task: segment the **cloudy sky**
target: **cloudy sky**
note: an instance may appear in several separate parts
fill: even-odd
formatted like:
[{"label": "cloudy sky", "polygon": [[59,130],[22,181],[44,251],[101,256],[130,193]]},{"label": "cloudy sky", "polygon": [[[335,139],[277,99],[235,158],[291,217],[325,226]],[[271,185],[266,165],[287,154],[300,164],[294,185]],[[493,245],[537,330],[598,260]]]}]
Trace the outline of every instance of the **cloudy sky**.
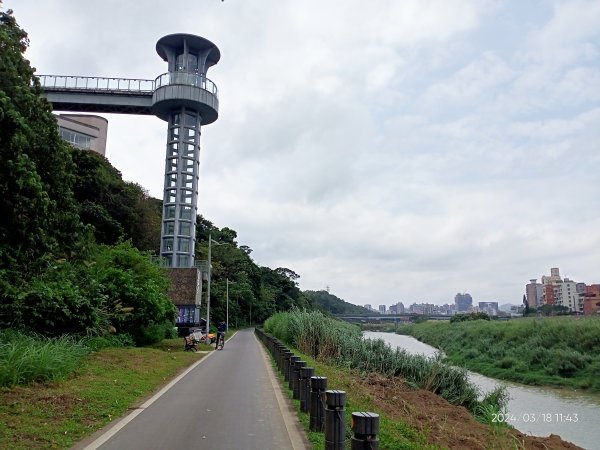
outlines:
[{"label": "cloudy sky", "polygon": [[[236,229],[239,244],[251,246],[256,263],[273,267],[288,267],[300,274],[301,289],[325,289],[355,304],[452,303],[456,292],[469,292],[476,301],[520,302],[526,282],[559,267],[563,276],[590,284],[600,281],[600,1],[398,0],[183,0],[178,1],[4,0],[4,9],[12,8],[20,25],[29,33],[31,44],[26,55],[39,74],[85,75],[152,79],[166,71],[166,65],[156,53],[154,44],[163,35],[182,32],[200,35],[218,44],[223,58],[208,74],[220,89],[220,118],[202,130],[199,211],[216,225]],[[109,115],[108,157],[128,181],[140,183],[155,197],[162,198],[166,126],[158,118]]]}]

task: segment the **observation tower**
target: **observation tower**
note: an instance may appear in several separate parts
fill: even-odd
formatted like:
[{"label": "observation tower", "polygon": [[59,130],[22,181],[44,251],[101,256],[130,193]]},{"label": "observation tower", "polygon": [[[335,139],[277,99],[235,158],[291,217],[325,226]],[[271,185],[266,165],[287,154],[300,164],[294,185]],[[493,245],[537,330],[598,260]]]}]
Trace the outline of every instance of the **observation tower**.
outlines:
[{"label": "observation tower", "polygon": [[216,85],[206,77],[207,70],[220,60],[220,52],[216,45],[204,38],[189,34],[172,34],[163,37],[156,43],[156,51],[161,58],[168,63],[168,71],[154,79],[138,79],[43,75],[39,76],[46,97],[58,111],[95,112],[154,115],[167,122],[167,132],[160,253],[165,266],[175,268],[195,268],[196,223],[198,191],[201,126],[212,123],[218,119],[218,93]]},{"label": "observation tower", "polygon": [[157,78],[152,99],[152,113],[168,123],[160,253],[170,267],[193,267],[195,257],[196,227],[201,126],[212,123],[218,118],[218,100],[216,94],[216,87],[206,77],[206,71],[220,60],[220,52],[212,42],[197,36],[182,34],[175,34],[162,37],[155,46],[159,56],[168,62],[168,72]]}]

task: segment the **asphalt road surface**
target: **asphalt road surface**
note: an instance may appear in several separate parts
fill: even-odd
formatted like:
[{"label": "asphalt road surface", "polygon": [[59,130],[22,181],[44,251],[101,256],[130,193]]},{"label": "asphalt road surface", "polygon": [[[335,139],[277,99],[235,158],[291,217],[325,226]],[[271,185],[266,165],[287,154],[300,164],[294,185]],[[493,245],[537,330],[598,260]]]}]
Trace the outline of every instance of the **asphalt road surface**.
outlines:
[{"label": "asphalt road surface", "polygon": [[228,450],[280,450],[309,448],[305,435],[287,397],[285,397],[264,350],[252,330],[243,330],[236,333],[225,345],[223,351],[213,351],[171,384],[126,417],[76,447],[83,449],[117,449],[121,450],[150,449],[186,450],[195,449]]}]

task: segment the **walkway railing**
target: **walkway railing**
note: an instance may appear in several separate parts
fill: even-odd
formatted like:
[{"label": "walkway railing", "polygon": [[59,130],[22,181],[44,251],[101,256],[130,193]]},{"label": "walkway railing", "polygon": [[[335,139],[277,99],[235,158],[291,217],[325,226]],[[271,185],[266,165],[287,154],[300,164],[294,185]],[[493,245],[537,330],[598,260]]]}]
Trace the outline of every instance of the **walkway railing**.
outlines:
[{"label": "walkway railing", "polygon": [[82,90],[96,92],[129,93],[151,94],[154,90],[154,81],[143,79],[111,78],[97,77],[70,76],[49,75],[39,75],[41,85],[44,89],[61,90]]},{"label": "walkway railing", "polygon": [[201,74],[196,74],[181,72],[170,72],[158,76],[155,80],[141,79],[117,78],[74,76],[50,75],[39,75],[40,83],[45,90],[66,91],[80,90],[88,92],[109,93],[134,94],[151,94],[158,88],[170,85],[184,85],[200,87],[218,97],[218,90],[216,85],[212,81]]}]

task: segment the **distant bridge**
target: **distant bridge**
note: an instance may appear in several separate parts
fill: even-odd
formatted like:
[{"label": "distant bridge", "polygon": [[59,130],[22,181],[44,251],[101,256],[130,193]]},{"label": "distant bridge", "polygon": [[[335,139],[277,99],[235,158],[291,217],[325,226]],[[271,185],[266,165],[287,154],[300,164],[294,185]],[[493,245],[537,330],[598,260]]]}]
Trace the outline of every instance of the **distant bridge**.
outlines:
[{"label": "distant bridge", "polygon": [[338,319],[354,323],[378,323],[387,322],[385,323],[394,322],[392,323],[401,322],[413,322],[418,318],[425,318],[429,320],[450,320],[451,316],[447,315],[433,314],[429,315],[407,314],[367,314],[363,315],[357,314],[334,314],[334,317]]}]

